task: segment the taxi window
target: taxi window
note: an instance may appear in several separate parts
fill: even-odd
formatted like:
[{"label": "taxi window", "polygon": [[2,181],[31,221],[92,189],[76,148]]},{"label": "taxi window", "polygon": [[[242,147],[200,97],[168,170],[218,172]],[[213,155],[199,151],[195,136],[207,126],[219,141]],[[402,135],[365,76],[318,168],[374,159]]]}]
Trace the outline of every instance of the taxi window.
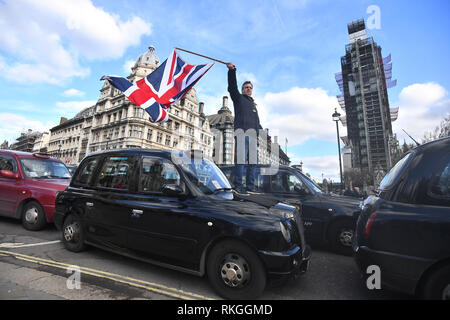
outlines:
[{"label": "taxi window", "polygon": [[168,160],[148,157],[144,157],[142,160],[141,173],[139,177],[139,190],[143,192],[147,192],[151,193],[155,192],[158,193],[162,192],[163,185],[172,184],[180,185],[180,177],[178,172],[174,165]]},{"label": "taxi window", "polygon": [[387,190],[391,188],[394,184],[396,180],[397,177],[402,173],[404,168],[406,167],[409,162],[409,158],[410,160],[413,156],[413,152],[409,153],[396,163],[394,167],[387,173],[381,182],[380,185],[379,189],[382,190]]},{"label": "taxi window", "polygon": [[124,156],[111,156],[106,158],[98,175],[94,184],[94,186],[99,187],[115,189],[122,190],[128,190],[129,186],[129,182],[132,172],[132,165],[130,157]]},{"label": "taxi window", "polygon": [[441,200],[443,205],[447,204],[448,205],[450,201],[450,153],[444,159],[441,165],[437,165],[437,170],[430,182],[428,194],[433,198]]},{"label": "taxi window", "polygon": [[280,192],[281,193],[298,193],[297,189],[306,189],[304,183],[295,175],[283,170],[279,170],[278,174],[270,176],[270,183],[271,191],[276,193]]},{"label": "taxi window", "polygon": [[3,155],[0,155],[0,170],[6,170],[14,172],[18,171],[17,170],[17,165],[15,159],[11,157]]},{"label": "taxi window", "polygon": [[99,157],[92,157],[87,159],[80,165],[80,169],[78,170],[78,174],[74,177],[72,181],[72,185],[87,185],[89,184],[93,174],[98,162]]}]

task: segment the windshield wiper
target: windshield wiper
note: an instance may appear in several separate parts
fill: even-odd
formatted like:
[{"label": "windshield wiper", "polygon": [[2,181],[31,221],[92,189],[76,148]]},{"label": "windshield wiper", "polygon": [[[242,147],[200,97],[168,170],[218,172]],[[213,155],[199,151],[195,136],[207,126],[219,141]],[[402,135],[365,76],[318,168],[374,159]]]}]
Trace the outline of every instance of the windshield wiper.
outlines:
[{"label": "windshield wiper", "polygon": [[215,194],[220,191],[230,191],[233,189],[231,188],[217,188],[219,189],[215,189],[213,192],[213,194]]}]

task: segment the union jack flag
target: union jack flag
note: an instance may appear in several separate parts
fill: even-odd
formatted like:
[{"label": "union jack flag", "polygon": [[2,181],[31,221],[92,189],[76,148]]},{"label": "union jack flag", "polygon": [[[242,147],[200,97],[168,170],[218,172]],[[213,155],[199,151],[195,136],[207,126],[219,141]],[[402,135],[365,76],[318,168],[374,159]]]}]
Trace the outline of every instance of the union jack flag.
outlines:
[{"label": "union jack flag", "polygon": [[165,122],[169,118],[167,110],[172,105],[182,99],[187,93],[206,72],[211,68],[214,63],[199,65],[195,65],[187,64],[177,53],[175,48],[168,58],[155,70],[144,78],[132,83],[125,78],[117,76],[104,76],[99,80],[108,80],[114,87],[123,92],[128,99],[134,104],[142,107],[150,116],[150,122]]}]

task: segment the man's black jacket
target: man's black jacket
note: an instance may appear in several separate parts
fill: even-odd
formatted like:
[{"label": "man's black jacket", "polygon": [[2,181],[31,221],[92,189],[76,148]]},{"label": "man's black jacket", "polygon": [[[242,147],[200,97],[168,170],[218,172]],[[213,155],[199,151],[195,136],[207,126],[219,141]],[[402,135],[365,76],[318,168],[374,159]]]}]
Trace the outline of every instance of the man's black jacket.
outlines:
[{"label": "man's black jacket", "polygon": [[232,69],[228,71],[228,90],[232,99],[234,107],[234,129],[243,129],[245,133],[245,131],[249,129],[254,129],[258,135],[259,131],[262,127],[260,123],[256,105],[251,97],[241,94],[238,89],[236,77],[236,69]]}]

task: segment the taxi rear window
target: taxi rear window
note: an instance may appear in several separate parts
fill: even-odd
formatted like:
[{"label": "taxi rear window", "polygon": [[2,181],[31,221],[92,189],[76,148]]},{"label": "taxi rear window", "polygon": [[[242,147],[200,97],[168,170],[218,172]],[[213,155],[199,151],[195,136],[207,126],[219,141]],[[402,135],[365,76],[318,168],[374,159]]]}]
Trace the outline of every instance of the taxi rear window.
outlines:
[{"label": "taxi rear window", "polygon": [[413,156],[413,152],[412,152],[410,153],[409,153],[396,163],[396,164],[385,176],[381,182],[380,185],[379,189],[384,191],[390,189],[395,183],[397,179],[396,178],[403,172],[404,168],[408,165],[409,161]]}]

